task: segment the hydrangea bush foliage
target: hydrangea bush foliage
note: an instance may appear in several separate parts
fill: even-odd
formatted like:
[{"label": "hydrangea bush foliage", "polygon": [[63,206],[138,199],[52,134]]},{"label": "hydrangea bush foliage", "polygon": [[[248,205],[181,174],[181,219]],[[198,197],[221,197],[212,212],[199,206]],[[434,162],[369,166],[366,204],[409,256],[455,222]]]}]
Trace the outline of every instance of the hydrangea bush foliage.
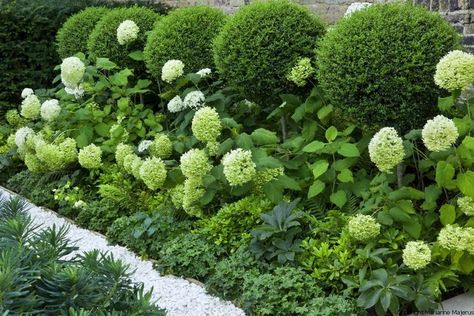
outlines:
[{"label": "hydrangea bush foliage", "polygon": [[[131,247],[145,257],[152,257],[161,271],[199,279],[214,293],[233,300],[250,314],[267,315],[302,315],[403,314],[431,309],[450,293],[474,287],[474,219],[474,122],[472,118],[474,99],[468,89],[474,82],[469,74],[474,58],[467,53],[445,51],[439,47],[426,65],[426,76],[444,91],[430,86],[429,99],[438,100],[430,113],[408,123],[411,128],[403,129],[394,120],[374,121],[369,129],[357,123],[335,104],[327,83],[319,85],[313,76],[322,70],[310,55],[302,54],[299,49],[311,52],[322,33],[322,27],[302,36],[312,43],[298,49],[286,46],[291,60],[260,75],[258,84],[233,82],[218,64],[217,71],[206,64],[191,67],[183,57],[171,56],[156,68],[153,77],[162,79],[153,87],[151,77],[119,65],[107,56],[88,58],[83,54],[65,57],[58,68],[57,87],[45,90],[25,89],[17,93],[23,100],[18,109],[7,112],[0,126],[0,169],[9,172],[23,170],[9,182],[25,194],[36,178],[55,188],[53,206],[82,225],[107,233],[110,239]],[[267,19],[284,7],[311,26],[317,20],[295,4],[279,1],[254,4],[228,23],[214,44],[218,47],[238,20],[262,14],[266,23],[262,35],[280,30]],[[138,16],[121,19],[108,35],[122,48],[137,44],[144,29]],[[257,41],[248,43],[261,57],[273,51]],[[391,4],[377,10],[405,11],[413,7]],[[252,74],[254,64],[244,58],[238,68]],[[273,108],[252,102],[255,96],[264,101],[271,93]],[[127,57],[144,67],[140,52]],[[385,57],[374,55],[374,65],[385,62]],[[427,16],[417,8],[414,14],[421,21]],[[363,13],[355,13],[341,22],[360,18]],[[387,96],[396,97],[399,91],[388,89]],[[350,81],[352,77],[341,75],[337,82]],[[402,19],[398,23],[410,28],[414,25]],[[378,95],[371,95],[371,102],[377,102]],[[257,88],[263,82],[268,82],[264,89]],[[430,14],[428,21],[439,23]],[[368,125],[372,116],[364,117]]]}]

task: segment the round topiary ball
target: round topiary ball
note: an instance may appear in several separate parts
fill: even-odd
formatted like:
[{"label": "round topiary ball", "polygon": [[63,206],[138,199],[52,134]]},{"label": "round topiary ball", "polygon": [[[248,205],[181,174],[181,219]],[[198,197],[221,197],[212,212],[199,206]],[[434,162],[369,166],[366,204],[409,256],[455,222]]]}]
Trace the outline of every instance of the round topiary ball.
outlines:
[{"label": "round topiary ball", "polygon": [[[146,32],[152,30],[155,23],[160,16],[149,8],[134,6],[133,7],[113,9],[98,22],[89,37],[88,42],[88,47],[89,53],[92,58],[102,57],[107,58],[123,67],[128,67],[140,71],[144,69],[143,62],[136,62],[128,56],[131,52],[143,50],[146,40]],[[133,42],[121,45],[117,38],[117,29],[121,23],[128,20],[133,21],[139,28],[138,36]]]},{"label": "round topiary ball", "polygon": [[87,51],[87,41],[96,24],[109,10],[103,7],[89,7],[74,15],[69,18],[58,31],[56,38],[58,46],[57,50],[59,55],[63,59],[72,56],[79,52],[86,53]]},{"label": "round topiary ball", "polygon": [[286,78],[288,74],[301,58],[309,57],[313,59],[316,42],[325,32],[322,22],[308,10],[302,6],[285,0],[271,0],[267,2],[256,2],[242,8],[227,22],[214,42],[214,59],[219,73],[229,84],[239,89],[245,97],[261,103],[275,103],[279,98],[279,93],[291,93],[296,91],[297,86]]},{"label": "round topiary ball", "polygon": [[178,9],[172,12],[157,23],[148,38],[144,52],[147,69],[151,72],[154,77],[160,78],[163,65],[169,60],[175,59],[183,62],[185,66],[185,72],[195,72],[204,68],[214,68],[212,53],[212,42],[224,24],[226,16],[221,10],[205,6],[195,6],[186,8]]},{"label": "round topiary ball", "polygon": [[447,53],[459,45],[459,37],[455,30],[437,13],[432,13],[421,7],[398,3],[374,5],[366,9],[353,13],[350,17],[344,18],[322,40],[316,53],[317,59],[317,77],[329,100],[339,111],[344,118],[348,118],[370,130],[375,130],[384,126],[396,127],[402,133],[414,128],[420,128],[427,118],[434,116],[437,111],[438,90],[433,79],[438,61]]}]

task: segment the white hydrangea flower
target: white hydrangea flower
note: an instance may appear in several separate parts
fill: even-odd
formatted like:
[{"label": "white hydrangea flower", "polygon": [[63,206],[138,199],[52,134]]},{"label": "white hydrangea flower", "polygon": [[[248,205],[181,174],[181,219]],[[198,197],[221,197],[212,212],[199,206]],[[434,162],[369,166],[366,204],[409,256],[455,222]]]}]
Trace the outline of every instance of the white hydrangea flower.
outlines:
[{"label": "white hydrangea flower", "polygon": [[181,111],[185,109],[186,108],[183,101],[180,96],[175,96],[174,98],[170,100],[167,106],[169,111],[173,113],[176,113]]},{"label": "white hydrangea flower", "polygon": [[41,104],[40,101],[36,95],[32,94],[28,96],[22,101],[20,114],[24,117],[29,119],[33,119],[38,117],[40,113]]},{"label": "white hydrangea flower", "polygon": [[453,121],[447,118],[442,115],[439,115],[432,119],[433,120],[428,120],[424,126],[422,132],[422,139],[424,143],[428,150],[435,152],[440,152],[446,150],[453,145],[456,141],[459,135],[458,131]]},{"label": "white hydrangea flower", "polygon": [[166,62],[162,68],[162,80],[166,82],[170,83],[178,78],[183,75],[184,71],[184,64],[182,61],[178,60],[170,60]]},{"label": "white hydrangea flower", "polygon": [[414,270],[418,270],[424,268],[430,263],[431,259],[431,251],[429,247],[425,242],[421,241],[411,241],[407,243],[402,256],[404,264],[408,267]]},{"label": "white hydrangea flower", "polygon": [[238,148],[225,154],[223,158],[222,157],[223,172],[227,180],[231,186],[235,186],[242,185],[252,180],[256,174],[256,165],[252,159],[252,154],[250,150],[246,150]]},{"label": "white hydrangea flower", "polygon": [[138,38],[138,34],[140,30],[139,27],[134,21],[130,20],[125,20],[118,26],[117,31],[117,39],[120,45],[124,45],[129,43],[132,42]]},{"label": "white hydrangea flower", "polygon": [[405,153],[403,145],[403,141],[398,135],[397,131],[391,127],[385,127],[375,134],[371,140],[368,147],[370,159],[377,167],[381,172],[390,172],[391,169],[403,160]]},{"label": "white hydrangea flower", "polygon": [[138,146],[138,152],[141,153],[147,150],[148,150],[148,149],[153,142],[154,141],[148,140],[144,140],[140,142]]},{"label": "white hydrangea flower", "polygon": [[81,98],[84,94],[85,91],[83,89],[81,83],[81,85],[73,87],[65,87],[65,91],[67,94],[74,95],[75,98],[77,99]]},{"label": "white hydrangea flower", "polygon": [[450,52],[440,60],[436,67],[436,72],[434,78],[436,85],[449,91],[463,90],[474,84],[474,55],[459,50],[455,50]]},{"label": "white hydrangea flower", "polygon": [[24,99],[30,95],[34,94],[34,91],[30,88],[25,88],[22,90],[21,97]]},{"label": "white hydrangea flower", "polygon": [[22,148],[25,144],[26,142],[26,138],[30,135],[34,135],[35,133],[31,128],[27,127],[23,127],[19,129],[18,129],[15,134],[15,144],[16,144],[18,148]]},{"label": "white hydrangea flower", "polygon": [[188,93],[184,99],[184,104],[185,108],[196,109],[198,109],[203,106],[205,100],[205,96],[204,95],[201,91],[193,91]]},{"label": "white hydrangea flower", "polygon": [[83,62],[77,57],[69,57],[64,59],[61,65],[61,79],[63,84],[67,87],[73,89],[78,86],[82,79],[84,75],[85,71],[85,66]]},{"label": "white hydrangea flower", "polygon": [[209,68],[206,68],[202,69],[195,73],[201,76],[201,78],[208,76],[212,73],[212,70]]},{"label": "white hydrangea flower", "polygon": [[47,121],[51,121],[55,119],[59,116],[61,109],[60,104],[59,106],[59,101],[55,99],[44,101],[41,107],[41,116],[43,120]]}]

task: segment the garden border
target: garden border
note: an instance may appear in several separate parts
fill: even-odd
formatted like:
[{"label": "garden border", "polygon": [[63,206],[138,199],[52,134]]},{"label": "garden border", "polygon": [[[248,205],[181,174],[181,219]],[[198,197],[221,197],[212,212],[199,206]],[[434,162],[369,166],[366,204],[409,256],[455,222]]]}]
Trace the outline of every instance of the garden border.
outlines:
[{"label": "garden border", "polygon": [[119,259],[130,266],[133,271],[131,278],[134,282],[142,282],[146,291],[153,289],[152,300],[157,302],[158,306],[166,309],[170,316],[222,315],[231,316],[245,316],[244,312],[231,303],[209,295],[201,285],[197,282],[173,276],[163,276],[153,268],[152,261],[140,259],[136,254],[124,247],[110,244],[102,234],[79,227],[70,219],[64,217],[49,209],[37,206],[24,197],[0,185],[0,193],[8,197],[13,196],[19,196],[28,203],[28,212],[32,219],[34,224],[41,224],[41,228],[65,224],[69,225],[68,237],[79,247],[78,251],[82,252],[97,249],[113,254],[115,259]]}]

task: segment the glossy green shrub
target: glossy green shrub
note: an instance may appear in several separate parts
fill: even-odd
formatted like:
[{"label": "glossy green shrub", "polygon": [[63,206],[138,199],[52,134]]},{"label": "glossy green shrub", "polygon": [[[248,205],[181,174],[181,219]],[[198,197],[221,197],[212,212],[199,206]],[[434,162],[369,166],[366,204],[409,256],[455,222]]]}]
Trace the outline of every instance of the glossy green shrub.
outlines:
[{"label": "glossy green shrub", "polygon": [[436,103],[439,92],[433,79],[437,62],[448,52],[459,45],[459,37],[454,29],[437,13],[432,13],[421,7],[398,3],[373,5],[367,9],[356,12],[349,17],[341,20],[322,41],[317,51],[318,78],[330,102],[341,111],[342,116],[368,127],[392,126],[404,131],[422,126],[427,117],[431,117],[437,112]]},{"label": "glossy green shrub", "polygon": [[225,205],[213,216],[207,220],[203,220],[201,224],[202,225],[201,232],[209,240],[230,250],[235,250],[242,244],[248,244],[251,238],[250,231],[262,222],[260,217],[262,213],[269,211],[272,206],[270,202],[260,197],[250,196],[233,203]]},{"label": "glossy green shrub", "polygon": [[[144,7],[135,6],[127,8],[118,8],[111,11],[102,18],[96,25],[89,37],[87,47],[92,58],[105,57],[122,66],[133,68],[139,71],[143,70],[142,61],[135,61],[128,56],[131,52],[138,51],[142,51],[146,41],[146,33],[152,29],[154,24],[160,16],[152,10]],[[124,20],[132,20],[139,26],[139,34],[137,39],[131,43],[126,45],[119,45],[117,38],[117,28]]]},{"label": "glossy green shrub", "polygon": [[108,9],[101,7],[90,7],[70,17],[59,30],[56,37],[58,48],[57,50],[60,57],[65,58],[73,55],[79,52],[87,53],[87,41],[96,24],[108,11]]},{"label": "glossy green shrub", "polygon": [[0,73],[2,73],[2,79],[0,83],[0,107],[6,107],[17,106],[21,101],[20,95],[23,88],[29,87],[35,89],[48,87],[55,75],[54,68],[60,61],[56,51],[56,47],[52,44],[58,29],[70,15],[77,12],[86,6],[91,4],[91,0],[78,1],[68,0],[1,0],[0,5]]},{"label": "glossy green shrub", "polygon": [[221,76],[231,85],[239,89],[245,97],[267,104],[278,99],[279,93],[290,93],[296,91],[296,86],[286,79],[286,75],[301,57],[313,57],[316,42],[324,33],[324,28],[319,19],[302,6],[283,0],[274,0],[266,2],[256,2],[242,8],[233,18],[228,21],[214,42],[214,57],[217,68]]},{"label": "glossy green shrub", "polygon": [[175,10],[158,22],[149,36],[146,44],[144,54],[147,67],[154,77],[161,78],[161,70],[166,61],[173,59],[181,60],[185,65],[185,72],[194,72],[204,68],[214,68],[211,48],[213,39],[215,38],[225,22],[225,15],[221,10],[205,6],[192,7]]}]

